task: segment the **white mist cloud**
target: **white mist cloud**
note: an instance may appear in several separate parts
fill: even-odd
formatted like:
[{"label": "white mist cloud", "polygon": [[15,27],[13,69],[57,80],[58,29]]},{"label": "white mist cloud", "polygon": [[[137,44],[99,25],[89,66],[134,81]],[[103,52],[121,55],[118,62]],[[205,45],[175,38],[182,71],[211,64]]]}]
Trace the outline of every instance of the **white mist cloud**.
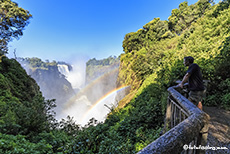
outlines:
[{"label": "white mist cloud", "polygon": [[88,56],[82,55],[73,55],[67,60],[65,61],[71,65],[73,69],[66,75],[66,79],[70,82],[73,88],[74,89],[78,89],[82,88],[85,84],[86,67],[86,63],[88,60],[89,59]]},{"label": "white mist cloud", "polygon": [[81,120],[81,124],[83,125],[87,124],[88,121],[92,118],[94,118],[100,122],[102,122],[106,119],[107,115],[111,110],[109,109],[111,109],[118,104],[115,104],[115,99],[116,93],[114,93],[114,94],[105,99],[101,101],[97,102],[97,104],[93,106],[86,112]]},{"label": "white mist cloud", "polygon": [[106,119],[107,115],[111,110],[114,106],[117,106],[115,99],[117,93],[113,93],[113,94],[100,101],[99,101],[95,104],[91,104],[91,103],[87,98],[85,95],[80,96],[75,102],[70,105],[64,110],[63,109],[62,115],[60,115],[59,119],[64,118],[66,118],[68,115],[73,118],[76,122],[82,126],[86,125],[92,117],[93,118],[94,118],[100,122],[102,122]]},{"label": "white mist cloud", "polygon": [[81,62],[78,62],[72,65],[73,69],[74,70],[70,71],[68,77],[67,75],[67,79],[71,84],[74,89],[81,88],[85,83],[85,72],[86,68],[85,63],[80,61]]},{"label": "white mist cloud", "polygon": [[81,122],[83,117],[84,117],[84,115],[90,108],[92,106],[90,101],[89,101],[85,95],[83,95],[80,97],[72,104],[67,108],[63,110],[61,115],[59,115],[59,119],[64,118],[65,118],[69,115],[71,117],[73,117],[77,124],[83,125],[86,124]]}]

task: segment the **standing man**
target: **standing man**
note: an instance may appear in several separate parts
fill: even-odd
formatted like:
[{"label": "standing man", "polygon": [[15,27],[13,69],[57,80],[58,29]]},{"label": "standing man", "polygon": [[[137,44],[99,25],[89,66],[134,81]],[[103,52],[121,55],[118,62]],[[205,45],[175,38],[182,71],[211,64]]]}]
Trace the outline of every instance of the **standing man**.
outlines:
[{"label": "standing man", "polygon": [[189,67],[186,73],[181,82],[178,86],[182,88],[183,88],[184,82],[185,84],[188,80],[189,86],[189,91],[190,89],[188,100],[192,102],[195,105],[202,110],[202,106],[201,102],[204,92],[205,88],[204,87],[203,81],[202,74],[200,70],[200,67],[196,64],[192,62],[194,62],[194,58],[190,56],[186,57],[184,57],[184,61],[183,63],[185,67],[187,66]]}]

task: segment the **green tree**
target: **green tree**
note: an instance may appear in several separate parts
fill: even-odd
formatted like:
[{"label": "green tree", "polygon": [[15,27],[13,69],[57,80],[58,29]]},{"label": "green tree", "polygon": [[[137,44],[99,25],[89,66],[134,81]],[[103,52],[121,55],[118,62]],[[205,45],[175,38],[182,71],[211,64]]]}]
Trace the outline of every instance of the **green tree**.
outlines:
[{"label": "green tree", "polygon": [[14,38],[19,39],[19,37],[23,35],[23,31],[25,27],[25,26],[29,24],[29,20],[32,16],[28,11],[23,9],[24,8],[19,7],[17,3],[13,2],[10,0],[0,0],[0,55],[6,54],[8,49],[7,46],[8,42],[12,40]]},{"label": "green tree", "polygon": [[52,127],[51,122],[53,122],[52,108],[56,106],[53,100],[45,101],[39,89],[39,87],[33,79],[27,75],[25,71],[18,62],[14,59],[9,59],[6,57],[2,57],[2,61],[0,64],[0,109],[0,132],[3,133],[16,135],[18,134],[29,135],[27,134],[33,135],[40,132],[44,130],[49,130],[50,127]]},{"label": "green tree", "polygon": [[192,23],[197,21],[198,18],[202,17],[207,10],[211,8],[211,3],[213,3],[213,0],[199,0],[198,2],[193,5],[188,6],[188,2],[184,2],[180,4],[178,9],[173,9],[170,17],[168,18],[169,22],[169,29],[179,35],[181,34],[183,30],[187,29]]},{"label": "green tree", "polygon": [[143,39],[143,35],[141,35],[143,31],[143,29],[141,29],[137,32],[132,32],[125,35],[123,42],[123,50],[126,52],[124,53],[128,53],[134,50],[140,50],[142,47]]}]

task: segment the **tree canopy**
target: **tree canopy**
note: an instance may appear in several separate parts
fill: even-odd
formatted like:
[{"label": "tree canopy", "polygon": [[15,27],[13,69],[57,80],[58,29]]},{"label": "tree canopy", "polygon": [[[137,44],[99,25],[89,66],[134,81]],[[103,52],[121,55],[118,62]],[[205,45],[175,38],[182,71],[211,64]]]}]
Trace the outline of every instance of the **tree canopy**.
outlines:
[{"label": "tree canopy", "polygon": [[0,55],[6,54],[8,50],[7,46],[10,41],[14,38],[18,39],[23,35],[23,31],[25,27],[25,26],[29,24],[29,20],[32,16],[29,12],[29,11],[22,9],[24,8],[19,7],[17,3],[13,2],[10,0],[0,0]]}]

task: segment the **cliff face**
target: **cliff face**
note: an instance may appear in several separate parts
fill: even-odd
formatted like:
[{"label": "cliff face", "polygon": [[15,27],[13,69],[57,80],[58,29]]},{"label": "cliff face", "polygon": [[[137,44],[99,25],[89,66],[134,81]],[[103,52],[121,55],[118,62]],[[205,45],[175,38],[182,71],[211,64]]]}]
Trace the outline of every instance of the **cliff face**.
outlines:
[{"label": "cliff face", "polygon": [[32,78],[34,78],[40,87],[42,92],[43,92],[45,98],[48,99],[56,99],[57,103],[57,108],[60,108],[63,104],[68,99],[74,94],[74,90],[72,88],[71,84],[66,80],[65,76],[58,71],[58,67],[56,66],[49,66],[47,70],[41,69],[37,69],[34,71],[32,71],[28,74],[30,74]]},{"label": "cliff face", "polygon": [[86,84],[89,87],[86,92],[87,97],[90,101],[91,102],[95,102],[105,95],[106,94],[113,90],[117,88],[116,82],[118,74],[119,62],[119,58],[115,57],[110,57],[105,59],[99,60],[93,59],[89,60],[86,64]]},{"label": "cliff face", "polygon": [[[27,58],[25,59],[21,58],[17,60],[21,63],[21,64],[27,71],[28,74],[36,81],[40,88],[42,92],[45,99],[55,99],[56,101],[57,106],[55,110],[58,116],[61,111],[63,107],[63,106],[68,100],[75,93],[72,87],[70,82],[66,79],[65,75],[60,72],[58,68],[59,63],[53,62],[44,62],[37,58]],[[69,72],[72,68],[71,66],[65,63],[61,62],[61,65],[66,65],[66,67]]]}]

